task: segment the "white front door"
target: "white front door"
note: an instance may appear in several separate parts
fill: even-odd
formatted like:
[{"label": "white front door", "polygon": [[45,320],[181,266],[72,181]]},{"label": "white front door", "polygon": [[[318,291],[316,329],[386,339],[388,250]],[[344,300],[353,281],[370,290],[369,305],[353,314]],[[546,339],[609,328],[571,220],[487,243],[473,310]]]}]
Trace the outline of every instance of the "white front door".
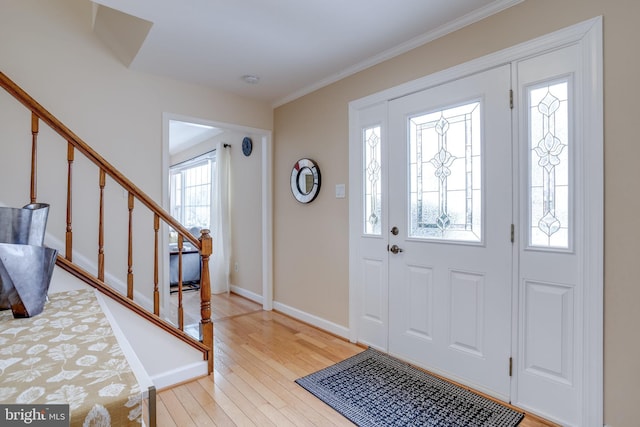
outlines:
[{"label": "white front door", "polygon": [[511,334],[512,210],[512,190],[511,111],[509,102],[510,66],[502,66],[394,100],[389,103],[389,230],[394,230],[389,235],[389,352],[402,358],[508,401],[510,384],[509,367]]},{"label": "white front door", "polygon": [[602,306],[602,244],[603,210],[601,24],[598,18],[502,52],[351,102],[350,109],[350,310],[351,340],[370,345],[566,426],[602,426]]}]

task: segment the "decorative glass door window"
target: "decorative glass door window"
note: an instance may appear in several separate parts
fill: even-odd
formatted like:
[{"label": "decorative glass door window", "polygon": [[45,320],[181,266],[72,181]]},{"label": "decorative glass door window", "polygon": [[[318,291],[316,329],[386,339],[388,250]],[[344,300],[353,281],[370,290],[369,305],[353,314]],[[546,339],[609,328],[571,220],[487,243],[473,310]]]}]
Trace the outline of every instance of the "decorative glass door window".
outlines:
[{"label": "decorative glass door window", "polygon": [[363,133],[364,189],[365,198],[364,203],[364,233],[372,235],[381,235],[381,198],[382,194],[381,181],[381,126],[375,126],[363,129]]},{"label": "decorative glass door window", "polygon": [[448,108],[409,118],[409,160],[410,164],[409,189],[409,221],[410,225],[409,236],[417,238],[455,240],[459,241],[478,242],[482,241],[481,181],[482,168],[481,153],[481,104],[478,100],[466,104]]},{"label": "decorative glass door window", "polygon": [[529,179],[529,246],[534,247],[568,249],[569,245],[569,213],[570,209],[569,182],[569,158],[570,153],[569,134],[569,101],[568,97],[569,81],[565,80],[548,83],[528,89],[530,174]]}]

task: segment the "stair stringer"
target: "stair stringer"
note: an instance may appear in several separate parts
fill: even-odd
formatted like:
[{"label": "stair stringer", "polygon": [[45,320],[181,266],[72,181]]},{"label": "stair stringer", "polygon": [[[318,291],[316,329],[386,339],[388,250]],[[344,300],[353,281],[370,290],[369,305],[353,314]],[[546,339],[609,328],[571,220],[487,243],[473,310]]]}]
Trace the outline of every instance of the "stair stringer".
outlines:
[{"label": "stair stringer", "polygon": [[[207,361],[202,359],[202,352],[194,348],[129,310],[117,302],[97,292],[98,299],[108,317],[115,325],[114,330],[122,333],[121,338],[125,340],[133,351],[157,390],[165,389],[175,385],[208,375],[207,370]],[[93,288],[58,266],[56,265],[48,293]]]}]

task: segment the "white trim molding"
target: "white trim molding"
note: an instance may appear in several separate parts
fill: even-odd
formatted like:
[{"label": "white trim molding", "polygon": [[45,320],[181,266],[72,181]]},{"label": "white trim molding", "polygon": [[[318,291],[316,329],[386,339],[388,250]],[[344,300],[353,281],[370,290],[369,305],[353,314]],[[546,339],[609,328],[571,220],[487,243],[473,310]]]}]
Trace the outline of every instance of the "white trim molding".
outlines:
[{"label": "white trim molding", "polygon": [[312,85],[306,87],[274,102],[271,107],[276,108],[301,97],[338,81],[383,62],[405,53],[416,48],[488,17],[520,3],[525,0],[498,0],[491,3],[486,6],[446,24],[369,58],[330,76]]},{"label": "white trim molding", "polygon": [[[214,121],[170,113],[162,113],[162,169],[161,173],[162,179],[162,207],[168,211],[169,203],[168,175],[169,165],[169,121],[174,120],[201,124],[235,132],[255,135],[260,137],[262,154],[261,163],[261,202],[262,213],[261,217],[262,237],[262,294],[261,301],[264,310],[271,310],[273,305],[273,257],[272,253],[273,243],[273,223],[272,219],[273,211],[273,180],[272,176],[273,154],[272,132],[268,130],[228,123]],[[169,270],[168,250],[163,252],[163,287],[161,299],[162,311],[168,311],[168,298],[162,297],[169,294]],[[162,223],[161,242],[162,247],[166,247],[164,240],[166,235],[166,224]],[[234,286],[234,292],[241,294],[240,287]]]},{"label": "white trim molding", "polygon": [[262,305],[264,304],[264,300],[263,296],[250,291],[243,288],[235,285],[231,285],[230,288],[231,293],[234,293],[249,300]]},{"label": "white trim molding", "polygon": [[311,325],[340,337],[347,339],[349,338],[349,329],[341,325],[336,324],[327,320],[292,307],[276,301],[274,301],[274,310],[278,311],[291,317]]}]

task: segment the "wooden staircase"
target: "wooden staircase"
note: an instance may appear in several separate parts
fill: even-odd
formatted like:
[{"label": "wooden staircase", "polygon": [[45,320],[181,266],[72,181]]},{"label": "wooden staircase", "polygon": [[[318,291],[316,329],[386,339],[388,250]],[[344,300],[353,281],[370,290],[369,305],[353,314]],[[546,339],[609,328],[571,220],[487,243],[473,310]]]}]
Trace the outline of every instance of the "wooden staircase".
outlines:
[{"label": "wooden staircase", "polygon": [[[201,230],[201,236],[197,238],[126,177],[4,74],[0,71],[0,85],[19,102],[31,112],[31,163],[30,202],[37,203],[37,189],[38,139],[40,123],[44,123],[67,142],[67,176],[66,191],[66,229],[64,233],[64,249],[59,248],[56,264],[60,267],[107,296],[115,300],[148,321],[202,352],[204,360],[208,361],[208,373],[213,373],[213,324],[211,320],[211,297],[209,259],[212,252],[212,239],[207,229]],[[73,169],[76,151],[99,168],[98,186],[99,202],[97,223],[98,227],[97,270],[94,274],[73,262],[73,175]],[[128,229],[127,256],[127,273],[126,296],[105,282],[105,198],[104,194],[107,176],[127,193]],[[134,301],[133,247],[135,234],[133,227],[134,212],[137,204],[151,212],[153,220],[154,244],[148,249],[153,255],[153,313]],[[178,313],[177,326],[161,317],[160,308],[159,274],[161,253],[159,249],[161,222],[176,231],[178,236]],[[202,267],[200,289],[200,322],[201,340],[195,339],[184,331],[182,299],[182,249],[185,238],[200,252]]]}]

